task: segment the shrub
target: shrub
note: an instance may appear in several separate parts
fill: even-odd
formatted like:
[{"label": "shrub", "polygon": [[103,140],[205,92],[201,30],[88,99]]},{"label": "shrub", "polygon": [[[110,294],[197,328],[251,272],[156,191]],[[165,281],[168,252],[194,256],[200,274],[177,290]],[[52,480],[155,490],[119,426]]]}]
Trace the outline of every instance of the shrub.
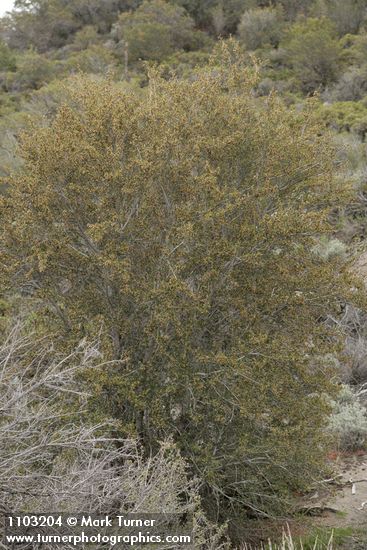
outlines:
[{"label": "shrub", "polygon": [[366,62],[367,48],[367,33],[363,33],[358,35],[345,35],[340,41],[343,47],[343,54],[346,60],[349,65],[356,65],[360,67],[364,66]]},{"label": "shrub", "polygon": [[21,10],[12,10],[6,17],[2,18],[2,26],[8,39],[9,44],[13,49],[26,50],[32,47],[39,52],[44,52],[49,49],[62,47],[67,42],[69,37],[80,27],[80,23],[76,21],[67,5],[63,2],[34,2],[20,3]]},{"label": "shrub", "polygon": [[44,124],[53,119],[57,111],[68,95],[68,91],[61,80],[55,80],[50,83],[28,94],[21,104],[21,111],[30,116],[37,119],[36,125]]},{"label": "shrub", "polygon": [[238,34],[240,42],[249,50],[255,50],[266,45],[277,46],[280,40],[282,31],[282,25],[281,12],[275,8],[265,8],[261,9],[255,9],[247,11],[243,14],[238,29]]},{"label": "shrub", "polygon": [[364,0],[316,0],[312,8],[312,13],[318,17],[327,17],[334,23],[340,36],[347,34],[357,34],[366,17],[366,5]]},{"label": "shrub", "polygon": [[[10,173],[15,173],[22,163],[22,159],[17,154],[19,144],[18,139],[19,135],[27,125],[27,114],[23,112],[14,112],[2,116],[0,120],[0,175],[1,177],[10,175]],[[8,179],[6,179],[3,183],[8,183]]]},{"label": "shrub", "polygon": [[82,511],[91,514],[159,513],[176,514],[176,526],[169,515],[169,529],[185,529],[185,518],[194,518],[194,533],[197,547],[203,550],[227,549],[225,529],[219,529],[208,521],[201,509],[197,495],[198,487],[197,481],[188,479],[186,463],[171,442],[163,442],[154,457],[145,457],[135,440],[119,440],[113,435],[116,429],[115,423],[100,420],[91,424],[87,405],[89,397],[83,384],[83,376],[87,370],[103,368],[102,358],[96,345],[82,343],[68,356],[56,354],[52,341],[45,338],[39,339],[33,334],[27,335],[22,327],[15,325],[0,346],[0,440],[0,506],[9,512],[45,511],[49,510],[64,513]]},{"label": "shrub", "polygon": [[16,57],[14,52],[2,41],[0,41],[0,71],[15,71],[16,69]]},{"label": "shrub", "polygon": [[7,84],[8,89],[12,91],[22,91],[32,89],[38,89],[45,84],[57,76],[58,70],[57,65],[55,64],[44,56],[32,50],[30,50],[19,55],[17,59],[17,68],[16,72],[8,73]]},{"label": "shrub", "polygon": [[355,133],[364,141],[367,130],[367,107],[364,101],[357,102],[337,102],[331,105],[324,105],[319,108],[319,116],[329,126],[338,131],[346,131]]},{"label": "shrub", "polygon": [[260,96],[266,96],[275,91],[276,92],[283,95],[282,96],[285,101],[287,100],[287,94],[292,88],[289,81],[283,80],[274,80],[268,77],[266,77],[257,84],[256,89],[256,93]]},{"label": "shrub", "polygon": [[86,334],[98,334],[103,326],[103,353],[120,361],[90,377],[90,387],[95,395],[94,406],[119,418],[122,434],[139,436],[147,449],[156,449],[160,440],[171,433],[195,474],[202,478],[202,494],[208,510],[223,517],[250,510],[257,512],[282,509],[286,492],[303,486],[323,467],[323,428],[327,406],[321,392],[334,391],[328,375],[315,367],[315,355],[334,347],[320,318],[337,311],[346,291],[343,276],[336,273],[341,258],[322,261],[311,251],[315,237],[329,229],[328,206],[340,200],[341,189],[334,175],[333,149],[307,105],[301,113],[288,108],[275,96],[262,103],[254,95],[254,69],[243,69],[243,59],[224,46],[222,54],[192,80],[163,79],[153,71],[146,93],[137,95],[112,82],[84,78],[71,80],[72,99],[60,109],[51,125],[23,137],[24,172],[14,179],[1,205],[2,280],[6,288],[30,289],[42,303],[46,324],[65,330],[64,347]]},{"label": "shrub", "polygon": [[312,249],[315,254],[320,258],[325,261],[326,261],[335,256],[344,256],[346,252],[347,248],[345,244],[338,239],[334,238],[332,239],[324,238],[319,239],[319,241]]},{"label": "shrub", "polygon": [[[241,14],[247,9],[254,8],[257,4],[256,0],[172,0],[172,2],[185,8],[194,20],[198,27],[213,31],[217,34],[222,34],[235,33],[239,20]],[[220,19],[220,26],[216,23],[215,19]]]},{"label": "shrub", "polygon": [[[367,382],[367,323],[366,325],[367,317],[365,312],[348,304],[346,307],[340,322],[345,333],[345,358],[344,363],[346,368],[344,370],[345,374],[344,379],[347,382],[356,386]],[[361,256],[354,265],[354,269],[363,281],[365,275],[365,258]],[[358,265],[359,260],[363,260],[359,263],[362,265]]]},{"label": "shrub", "polygon": [[105,74],[116,65],[116,60],[112,53],[107,49],[101,46],[93,45],[85,49],[69,56],[65,63],[64,69],[69,73],[81,71],[86,73]]},{"label": "shrub", "polygon": [[324,97],[328,100],[334,102],[357,101],[362,99],[367,93],[367,66],[361,67],[351,67],[344,73],[343,73],[334,86],[326,90]]},{"label": "shrub", "polygon": [[336,30],[332,22],[324,18],[308,18],[310,19],[301,20],[293,24],[289,30],[283,45],[287,52],[287,61],[293,68],[304,92],[311,92],[324,87],[334,81],[335,81],[340,71],[342,50],[336,36]]},{"label": "shrub", "polygon": [[[294,20],[298,17],[309,15],[308,14],[311,6],[314,0],[276,0],[275,4],[280,4],[284,11],[285,16],[287,20]],[[261,5],[262,0],[257,0]]]},{"label": "shrub", "polygon": [[366,409],[359,401],[357,396],[349,386],[343,385],[337,400],[332,402],[333,409],[328,429],[337,439],[340,449],[347,451],[352,451],[365,448],[367,436],[367,418]]},{"label": "shrub", "polygon": [[113,26],[112,35],[118,43],[117,50],[121,55],[127,44],[130,60],[135,61],[139,59],[160,61],[170,55],[176,50],[183,49],[187,50],[199,48],[203,40],[204,34],[194,30],[194,22],[183,8],[169,4],[162,0],[146,0],[136,11],[121,14],[117,23]]},{"label": "shrub", "polygon": [[97,32],[97,28],[91,25],[86,25],[74,35],[72,45],[73,49],[78,51],[86,49],[91,46],[100,43],[101,37]]},{"label": "shrub", "polygon": [[195,73],[207,65],[211,54],[200,49],[200,51],[190,52],[177,52],[162,62],[160,66],[163,75],[171,76],[173,75],[178,76],[181,78],[195,78]]}]

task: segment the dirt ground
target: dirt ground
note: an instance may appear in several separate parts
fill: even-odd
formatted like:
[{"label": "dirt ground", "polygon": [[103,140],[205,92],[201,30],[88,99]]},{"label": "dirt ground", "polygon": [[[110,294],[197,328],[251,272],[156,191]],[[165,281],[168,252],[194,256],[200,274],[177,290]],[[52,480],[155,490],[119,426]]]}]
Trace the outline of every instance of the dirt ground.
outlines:
[{"label": "dirt ground", "polygon": [[260,539],[265,544],[267,539],[278,540],[281,536],[282,530],[286,531],[290,528],[295,544],[295,548],[300,548],[298,541],[302,540],[304,550],[313,550],[316,534],[321,548],[327,548],[327,542],[334,531],[334,539],[333,550],[367,550],[367,453],[334,456],[330,465],[334,473],[332,478],[316,485],[312,492],[299,498],[295,508],[295,516],[286,520],[275,520],[254,522],[251,529],[251,535],[247,532],[244,540],[254,548],[258,548]]},{"label": "dirt ground", "polygon": [[337,469],[340,477],[336,477],[335,484],[330,484],[328,489],[326,484],[309,499],[312,506],[312,499],[317,505],[336,510],[335,514],[330,510],[326,510],[327,516],[331,524],[335,522],[336,526],[367,526],[367,455],[359,455],[346,458],[342,458],[338,460]]},{"label": "dirt ground", "polygon": [[350,529],[352,535],[335,547],[345,550],[367,550],[367,454],[344,457],[337,457],[335,464],[336,477],[333,481],[323,483],[314,493],[308,496],[302,504],[306,508],[308,517],[313,516],[311,522],[312,526],[323,528],[334,528],[336,531],[341,528]]}]

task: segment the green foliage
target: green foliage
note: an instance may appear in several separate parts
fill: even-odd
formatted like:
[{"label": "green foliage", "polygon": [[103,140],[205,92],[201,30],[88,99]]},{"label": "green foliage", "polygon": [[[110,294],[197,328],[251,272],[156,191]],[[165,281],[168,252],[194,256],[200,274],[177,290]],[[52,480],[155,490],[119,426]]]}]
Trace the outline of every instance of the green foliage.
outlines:
[{"label": "green foliage", "polygon": [[64,70],[69,74],[77,71],[81,71],[86,73],[105,74],[115,66],[116,60],[113,54],[107,49],[101,46],[93,45],[69,56],[64,65]]},{"label": "green foliage", "polygon": [[308,18],[293,24],[290,28],[284,44],[287,54],[287,61],[293,68],[302,88],[306,92],[310,92],[326,86],[336,79],[340,70],[341,60],[341,47],[337,40],[335,26],[327,19]]},{"label": "green foliage", "polygon": [[235,33],[242,13],[248,8],[256,7],[256,3],[251,0],[170,0],[175,4],[184,7],[195,21],[198,26],[217,36],[225,36]]},{"label": "green foliage", "polygon": [[[22,163],[22,159],[17,154],[18,143],[17,138],[23,129],[27,126],[28,118],[27,113],[20,111],[4,113],[0,120],[0,176],[7,176],[11,173],[13,173],[19,168]],[[7,184],[8,180],[3,183]]]},{"label": "green foliage", "polygon": [[0,71],[12,71],[16,70],[16,57],[14,52],[10,50],[10,48],[2,41],[0,41]]},{"label": "green foliage", "polygon": [[12,47],[22,49],[33,47],[38,51],[43,52],[50,49],[62,47],[70,41],[75,33],[84,26],[94,25],[100,33],[106,33],[110,31],[112,25],[116,20],[120,12],[132,9],[136,9],[141,2],[137,0],[70,0],[66,2],[62,0],[29,0],[16,2],[17,10],[12,11],[9,16],[2,19],[2,27]]},{"label": "green foliage", "polygon": [[175,50],[180,49],[190,50],[199,48],[201,33],[194,31],[194,23],[183,8],[171,5],[163,0],[145,0],[141,6],[134,12],[121,14],[113,29],[113,36],[118,42],[121,52],[127,47],[130,59],[134,61],[139,59],[160,61],[172,54]]},{"label": "green foliage", "polygon": [[214,19],[221,12],[222,22],[222,29],[224,33],[233,33],[235,32],[241,16],[244,12],[252,9],[277,6],[283,9],[287,20],[293,20],[300,14],[306,15],[313,0],[214,0],[170,0],[173,2],[184,7],[201,27],[212,30],[216,30]]},{"label": "green foliage", "polygon": [[274,47],[277,46],[280,40],[282,31],[282,21],[281,12],[277,9],[271,7],[269,8],[257,9],[246,11],[242,16],[238,29],[238,35],[241,42],[247,50],[255,50],[266,45]]},{"label": "green foliage", "polygon": [[172,4],[178,5],[182,7],[192,16],[196,23],[202,26],[210,26],[212,13],[220,3],[218,0],[172,0]]},{"label": "green foliage", "polygon": [[47,328],[53,324],[64,330],[63,345],[103,331],[105,356],[119,360],[91,374],[88,387],[95,396],[94,407],[102,407],[120,419],[125,434],[137,434],[149,449],[155,449],[164,435],[172,434],[202,482],[202,493],[208,510],[219,507],[221,518],[246,511],[279,510],[287,491],[305,486],[321,466],[324,452],[322,435],[327,405],[321,393],[334,391],[328,375],[316,366],[322,350],[334,346],[320,318],[337,310],[344,291],[344,278],[337,274],[343,259],[337,255],[322,261],[311,251],[315,236],[328,229],[328,207],[340,193],[333,175],[333,151],[308,108],[298,115],[272,96],[263,104],[253,97],[254,76],[225,51],[224,58],[189,80],[165,80],[153,73],[146,93],[138,97],[114,83],[79,78],[71,81],[72,100],[61,108],[51,126],[33,131],[22,139],[24,171],[13,178],[8,194],[2,201],[3,283],[9,288],[32,289],[33,296],[44,303]]},{"label": "green foliage", "polygon": [[192,52],[177,52],[161,63],[160,68],[162,75],[169,77],[175,75],[184,78],[192,77],[196,72],[206,66],[210,58],[210,53],[203,50]]},{"label": "green foliage", "polygon": [[[274,2],[268,2],[269,5],[275,4],[276,5],[280,4],[283,8],[287,20],[293,20],[297,18],[297,16],[304,16],[308,14],[313,1],[314,0],[277,0]],[[258,0],[261,5],[263,0]]]},{"label": "green foliage", "polygon": [[338,131],[351,131],[357,134],[364,140],[367,130],[367,108],[366,101],[347,101],[343,102],[339,102],[329,105],[324,105],[319,108],[319,115],[324,122]]},{"label": "green foliage", "polygon": [[326,17],[333,21],[340,36],[350,33],[355,34],[359,31],[361,26],[365,19],[367,14],[366,9],[366,4],[365,0],[316,0],[312,8],[312,12],[315,17]]},{"label": "green foliage", "polygon": [[[210,11],[211,19],[211,26],[217,31],[217,35],[225,36],[229,34],[233,34],[236,32],[242,13],[251,6],[251,2],[248,0],[219,0],[214,7],[212,7]],[[218,21],[221,24],[218,26]]]},{"label": "green foliage", "polygon": [[119,14],[124,11],[135,10],[142,2],[142,0],[103,0],[103,2],[100,0],[69,0],[68,4],[68,8],[71,12],[75,21],[77,21],[78,27],[91,25],[96,27],[101,34],[106,33],[110,31],[112,25],[116,20]]},{"label": "green foliage", "polygon": [[18,104],[17,98],[15,96],[5,92],[0,92],[0,117],[11,113],[17,110]]},{"label": "green foliage", "polygon": [[8,90],[17,92],[26,90],[37,89],[57,76],[59,67],[50,60],[45,55],[39,54],[35,50],[30,50],[20,55],[17,59],[17,68],[16,72],[8,73],[6,80],[6,86]]},{"label": "green foliage", "polygon": [[35,91],[28,95],[26,100],[23,101],[21,105],[20,110],[30,116],[37,125],[42,125],[47,124],[47,121],[53,118],[60,106],[66,99],[68,95],[68,90],[59,80],[55,80],[50,83]]},{"label": "green foliage", "polygon": [[343,37],[340,41],[343,48],[343,56],[345,60],[348,64],[352,64],[361,67],[365,66],[367,51],[367,33],[363,33],[359,35],[352,35],[348,34]]},{"label": "green foliage", "polygon": [[96,27],[90,25],[86,25],[79,31],[75,35],[73,39],[73,49],[80,50],[88,49],[87,48],[100,42],[100,36],[97,31]]},{"label": "green foliage", "polygon": [[338,102],[352,101],[356,101],[360,100],[367,95],[367,65],[363,65],[362,67],[351,67],[344,73],[341,76],[335,84],[335,85],[329,88],[324,95],[327,99]]},{"label": "green foliage", "polygon": [[[365,0],[66,0],[17,0],[17,11],[0,20],[0,156],[2,226],[1,240],[3,296],[0,305],[0,329],[6,329],[15,310],[27,311],[27,323],[42,334],[52,329],[56,335],[55,355],[60,347],[68,352],[85,337],[101,336],[103,358],[117,360],[82,376],[90,391],[89,420],[114,415],[119,435],[139,438],[148,453],[160,457],[160,441],[172,435],[199,481],[206,510],[222,520],[240,514],[284,511],[290,492],[304,488],[321,470],[331,424],[344,442],[365,425],[362,408],[335,401],[330,425],[326,413],[332,408],[326,394],[335,392],[331,374],[341,373],[336,334],[321,321],[338,315],[346,293],[343,267],[350,253],[329,227],[329,213],[348,185],[336,178],[332,138],[340,142],[337,164],[347,165],[341,177],[357,186],[360,198],[342,212],[348,223],[339,228],[338,238],[350,242],[366,236],[366,152],[363,142],[367,131],[366,74],[367,36],[364,28]],[[354,381],[366,381],[366,338],[361,328],[346,342],[343,366]],[[216,39],[235,33],[247,56],[241,61],[232,50],[208,60]],[[180,485],[165,491],[164,479],[173,462],[149,486],[161,488],[171,503],[172,494],[181,495]],[[140,59],[162,63],[148,77]],[[249,60],[254,49],[260,58],[259,79]],[[314,90],[322,90],[322,103],[304,101]],[[71,78],[66,87],[62,79],[80,70],[93,76]],[[211,548],[221,547],[221,533],[215,530]],[[186,483],[185,472],[175,469],[181,482]],[[24,127],[28,128],[19,148],[19,139]],[[100,76],[109,73],[108,83]]]},{"label": "green foliage", "polygon": [[10,15],[2,19],[2,26],[8,38],[10,45],[15,48],[25,50],[32,47],[38,51],[43,52],[50,48],[61,47],[66,43],[70,35],[78,29],[78,24],[65,3],[58,0],[42,0],[34,2],[19,2],[18,6],[23,8],[22,10],[12,11]]},{"label": "green foliage", "polygon": [[328,428],[335,437],[340,449],[346,451],[353,451],[365,448],[367,437],[367,413],[366,409],[360,402],[355,392],[348,386],[344,385],[342,388],[337,400],[332,402],[333,410]]}]

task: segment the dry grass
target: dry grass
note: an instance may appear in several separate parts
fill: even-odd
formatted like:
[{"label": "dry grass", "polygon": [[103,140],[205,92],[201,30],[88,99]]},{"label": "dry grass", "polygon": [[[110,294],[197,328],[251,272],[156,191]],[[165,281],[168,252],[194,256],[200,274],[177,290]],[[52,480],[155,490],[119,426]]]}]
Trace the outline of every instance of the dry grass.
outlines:
[{"label": "dry grass", "polygon": [[[250,545],[245,544],[242,550],[306,550],[301,540],[294,540],[290,531],[289,526],[287,526],[287,530],[283,531],[282,540],[277,543],[273,543],[269,540],[265,545],[263,544],[259,547],[255,548]],[[332,533],[329,540],[326,544],[321,542],[316,538],[312,550],[334,550],[333,539],[333,535]],[[310,549],[309,544],[306,549]]]}]

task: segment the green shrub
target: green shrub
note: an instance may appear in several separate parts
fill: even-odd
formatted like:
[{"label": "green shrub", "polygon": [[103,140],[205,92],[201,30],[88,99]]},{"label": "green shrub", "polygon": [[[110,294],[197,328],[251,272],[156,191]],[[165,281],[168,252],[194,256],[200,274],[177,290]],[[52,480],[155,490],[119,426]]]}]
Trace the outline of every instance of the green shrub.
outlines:
[{"label": "green shrub", "polygon": [[[184,7],[195,21],[198,27],[211,31],[217,34],[222,34],[235,33],[241,15],[245,10],[257,7],[257,0],[171,0],[175,4]],[[221,22],[219,27],[215,20],[216,18],[220,18]]]},{"label": "green shrub", "polygon": [[322,394],[334,390],[327,369],[314,368],[320,354],[333,348],[336,336],[319,320],[338,311],[346,289],[342,275],[335,276],[340,257],[322,261],[312,251],[315,236],[329,229],[328,206],[340,200],[341,188],[333,175],[334,158],[329,136],[324,136],[308,105],[300,113],[286,107],[276,95],[262,102],[252,94],[256,82],[253,69],[243,69],[243,60],[226,47],[208,68],[198,71],[195,79],[161,79],[154,70],[147,90],[141,95],[125,91],[120,84],[95,79],[73,78],[71,99],[60,110],[51,125],[23,137],[24,172],[13,178],[8,194],[1,203],[2,282],[5,288],[33,288],[48,329],[53,325],[63,331],[65,348],[85,335],[101,334],[103,354],[118,361],[90,375],[89,384],[95,410],[105,409],[119,419],[122,434],[139,436],[148,450],[156,449],[163,436],[171,433],[202,484],[202,496],[208,511],[223,518],[253,511],[283,511],[290,491],[302,488],[324,467],[324,428],[328,406]]},{"label": "green shrub", "polygon": [[58,76],[61,67],[50,60],[44,55],[39,54],[33,50],[30,50],[19,55],[17,59],[17,68],[15,73],[8,73],[6,84],[9,89],[16,92],[34,89],[38,89],[46,83]]},{"label": "green shrub", "polygon": [[327,17],[334,23],[340,36],[351,33],[352,34],[357,34],[366,17],[366,5],[365,0],[316,0],[312,8],[312,14],[317,17]]},{"label": "green shrub", "polygon": [[203,50],[192,52],[177,52],[169,57],[161,63],[160,67],[162,71],[162,74],[168,75],[168,76],[173,74],[182,78],[192,77],[196,72],[207,65],[210,57],[210,53]]},{"label": "green shrub", "polygon": [[319,239],[319,241],[312,249],[314,253],[320,258],[325,261],[327,261],[333,257],[342,256],[346,255],[346,245],[338,239],[335,238],[329,239],[326,237]]},{"label": "green shrub", "polygon": [[90,25],[86,25],[74,35],[73,40],[73,44],[72,42],[73,49],[79,50],[83,50],[89,48],[90,46],[98,44],[101,40],[101,36],[98,33],[96,27]]},{"label": "green shrub", "polygon": [[160,61],[172,54],[176,50],[187,50],[200,48],[206,39],[203,33],[194,30],[194,22],[183,8],[169,4],[162,0],[146,0],[136,11],[128,13],[122,13],[113,28],[112,35],[118,44],[117,51],[122,56],[127,46],[131,62],[139,59]]},{"label": "green shrub", "polygon": [[319,107],[318,112],[320,117],[325,123],[339,132],[342,131],[352,132],[359,136],[364,141],[367,130],[367,104],[363,101],[354,102],[352,101],[347,101],[345,102],[339,102],[329,105],[323,105]]},{"label": "green shrub", "polygon": [[324,87],[337,79],[341,68],[341,59],[342,49],[337,39],[335,27],[331,21],[325,18],[315,19],[310,18],[298,21],[291,26],[284,41],[283,45],[287,54],[286,59],[294,71],[304,92],[311,92]]},{"label": "green shrub", "polygon": [[362,99],[367,93],[367,65],[363,65],[362,67],[351,67],[344,73],[341,76],[333,86],[326,90],[326,91],[322,96],[333,102],[357,101]]},{"label": "green shrub", "polygon": [[367,413],[366,409],[359,401],[357,396],[349,386],[344,385],[337,400],[332,402],[333,411],[332,412],[328,429],[336,438],[340,449],[347,451],[353,451],[365,448],[367,437]]},{"label": "green shrub", "polygon": [[112,68],[116,65],[116,58],[108,49],[102,46],[94,45],[88,46],[88,48],[69,56],[65,62],[64,69],[69,74],[74,72],[81,71],[86,73],[105,74]]},{"label": "green shrub", "polygon": [[15,71],[16,69],[16,56],[14,52],[2,41],[0,41],[0,71]]},{"label": "green shrub", "polygon": [[238,30],[238,36],[241,43],[249,50],[255,50],[264,46],[277,46],[280,40],[282,32],[282,23],[281,12],[275,8],[270,7],[268,8],[248,10],[242,15]]}]

